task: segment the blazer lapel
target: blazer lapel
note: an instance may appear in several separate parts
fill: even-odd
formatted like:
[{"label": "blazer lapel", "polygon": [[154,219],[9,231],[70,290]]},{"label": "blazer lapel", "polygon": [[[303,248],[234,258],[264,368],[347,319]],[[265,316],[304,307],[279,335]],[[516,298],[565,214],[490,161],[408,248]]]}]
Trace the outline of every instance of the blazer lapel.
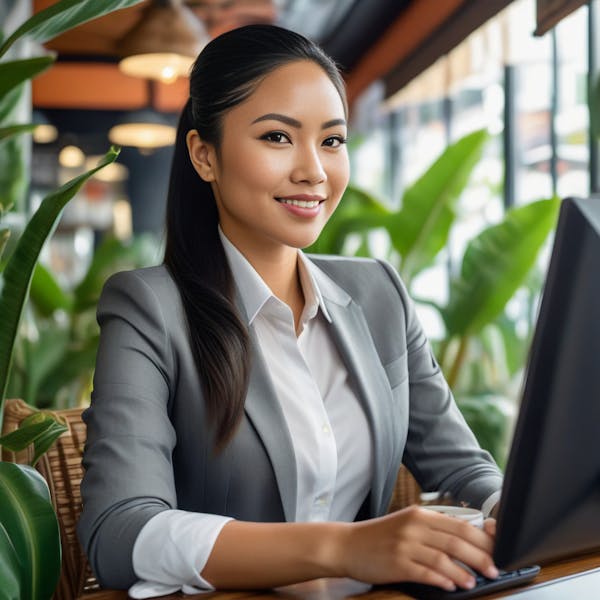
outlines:
[{"label": "blazer lapel", "polygon": [[394,427],[391,421],[389,408],[392,402],[392,395],[384,368],[381,364],[362,309],[353,301],[351,297],[323,272],[316,266],[311,271],[317,282],[328,312],[331,318],[330,327],[333,337],[363,406],[370,425],[374,451],[374,469],[371,496],[371,514],[379,514],[387,507],[381,507],[385,488],[389,486],[389,477],[394,456],[394,446],[395,442]]},{"label": "blazer lapel", "polygon": [[[290,522],[295,521],[296,511],[297,481],[297,473],[294,449],[286,421],[277,397],[253,328],[249,326],[249,333],[252,347],[251,366],[248,389],[245,404],[245,413],[254,426],[266,450],[273,468],[286,520]],[[240,314],[247,320],[247,316],[241,299],[238,293],[236,300],[236,304]]]}]

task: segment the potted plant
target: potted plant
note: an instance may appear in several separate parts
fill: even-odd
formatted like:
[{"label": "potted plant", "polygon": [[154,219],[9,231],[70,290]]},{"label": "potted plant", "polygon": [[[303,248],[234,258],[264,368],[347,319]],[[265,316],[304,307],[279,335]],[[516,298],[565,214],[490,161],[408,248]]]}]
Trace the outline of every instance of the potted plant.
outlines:
[{"label": "potted plant", "polygon": [[[58,526],[45,481],[32,466],[0,462],[0,600],[35,600],[52,597],[60,573],[61,556]],[[31,280],[42,246],[53,230],[64,207],[90,176],[116,159],[119,150],[111,149],[95,168],[71,181],[46,197],[28,222],[10,257],[4,261],[1,256],[10,234],[8,229],[0,230],[0,376],[0,423],[1,427],[8,376],[19,323],[28,294]],[[17,40],[25,36],[42,43],[82,23],[115,10],[134,5],[142,0],[61,0],[27,20],[0,45],[0,145],[32,129],[34,125],[8,122],[20,98],[23,84],[49,67],[55,60],[55,56],[42,56],[16,60],[3,60],[7,52]],[[34,444],[34,463],[65,428],[47,413],[31,415],[19,430],[0,439],[4,447],[15,450]],[[0,200],[0,216],[11,208]],[[12,175],[16,179],[24,169],[21,165]]]}]

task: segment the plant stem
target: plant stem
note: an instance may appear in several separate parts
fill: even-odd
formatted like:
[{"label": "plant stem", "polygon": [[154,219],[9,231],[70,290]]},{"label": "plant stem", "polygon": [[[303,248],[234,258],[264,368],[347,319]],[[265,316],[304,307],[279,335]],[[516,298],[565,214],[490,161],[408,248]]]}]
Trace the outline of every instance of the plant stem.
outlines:
[{"label": "plant stem", "polygon": [[467,335],[463,335],[460,339],[459,347],[447,379],[448,384],[452,390],[455,385],[459,375],[461,367],[465,359],[468,345],[469,341],[469,337]]}]

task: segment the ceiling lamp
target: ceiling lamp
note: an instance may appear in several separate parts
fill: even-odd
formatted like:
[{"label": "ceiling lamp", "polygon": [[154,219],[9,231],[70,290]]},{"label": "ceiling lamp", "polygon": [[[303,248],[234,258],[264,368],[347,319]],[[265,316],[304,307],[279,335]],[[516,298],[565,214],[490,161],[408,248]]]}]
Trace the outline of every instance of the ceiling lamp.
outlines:
[{"label": "ceiling lamp", "polygon": [[118,67],[125,73],[129,75],[171,83],[181,76],[187,76],[196,57],[210,39],[201,20],[179,0],[153,0],[143,11],[137,24],[118,42],[117,49],[123,58]]},{"label": "ceiling lamp", "polygon": [[127,121],[116,125],[109,130],[108,136],[110,141],[115,144],[122,146],[131,146],[136,147],[142,151],[149,151],[161,147],[174,145],[176,136],[176,128],[164,120],[154,111],[145,109],[127,114]]}]

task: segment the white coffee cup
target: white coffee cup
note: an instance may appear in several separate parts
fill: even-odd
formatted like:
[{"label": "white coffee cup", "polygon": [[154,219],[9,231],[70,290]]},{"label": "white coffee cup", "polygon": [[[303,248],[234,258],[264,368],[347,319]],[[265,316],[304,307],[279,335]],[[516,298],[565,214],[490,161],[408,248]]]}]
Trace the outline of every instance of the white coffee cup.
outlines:
[{"label": "white coffee cup", "polygon": [[448,515],[452,517],[467,521],[477,527],[482,528],[484,520],[483,513],[479,510],[471,508],[454,506],[438,505],[425,505],[423,508]]}]

